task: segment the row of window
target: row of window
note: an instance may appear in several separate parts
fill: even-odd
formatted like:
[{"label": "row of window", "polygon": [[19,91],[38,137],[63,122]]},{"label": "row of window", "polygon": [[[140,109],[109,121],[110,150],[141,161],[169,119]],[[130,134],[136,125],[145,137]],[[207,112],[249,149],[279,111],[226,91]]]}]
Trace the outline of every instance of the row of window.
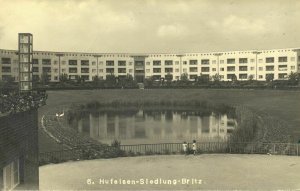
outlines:
[{"label": "row of window", "polygon": [[[259,71],[263,71],[265,67],[265,71],[274,71],[276,67],[272,66],[266,66],[264,67],[259,67],[258,69]],[[183,71],[184,73],[188,71],[189,70],[189,72],[198,72],[198,68],[196,67],[192,67],[188,68],[184,68]],[[165,73],[173,73],[174,71],[177,73],[179,72],[179,68],[174,69],[172,68],[166,68],[164,69]],[[9,66],[2,66],[2,72],[6,73],[10,73],[11,71],[11,67]],[[286,71],[288,70],[288,66],[286,65],[279,65],[278,68],[279,71]],[[237,71],[248,71],[248,66],[239,66]],[[229,66],[226,68],[228,72],[236,71],[236,67],[234,66]],[[210,72],[210,68],[208,67],[202,67],[200,68],[202,72]],[[69,73],[77,73],[78,69],[76,68],[69,68]],[[81,73],[88,73],[90,72],[89,68],[81,68]],[[161,73],[162,69],[160,68],[153,68],[153,73]],[[51,72],[51,67],[43,67],[42,70],[44,72]],[[106,72],[109,73],[114,73],[115,69],[113,68],[106,68]],[[118,73],[124,73],[126,72],[126,68],[118,68]],[[31,72],[39,72],[39,67],[33,67]],[[295,66],[290,66],[290,70],[295,70]],[[219,71],[225,71],[225,67],[221,67]],[[56,67],[53,72],[58,73],[58,69]],[[215,72],[218,70],[215,68],[211,68],[212,71]],[[151,69],[146,69],[146,73],[150,73]],[[250,67],[250,70],[253,71],[255,70],[255,67]],[[63,73],[67,71],[64,67],[62,70]],[[14,72],[18,72],[17,69],[19,68],[15,68]],[[92,71],[96,72],[96,69],[92,69]],[[103,69],[99,69],[99,71],[103,72]],[[128,70],[132,71],[132,68]]]},{"label": "row of window", "polygon": [[[238,58],[238,63],[236,58],[229,58],[226,60],[220,60],[219,63],[224,65],[225,61],[228,64],[235,64],[237,63],[242,64],[248,64],[250,59],[250,63],[255,63],[255,59],[243,58]],[[217,60],[201,59],[200,61],[196,60],[183,61],[183,65],[198,65],[196,64],[200,63],[203,65],[209,65],[211,61],[212,64],[217,64]],[[83,66],[89,66],[89,60],[68,60],[68,64],[71,65],[78,65],[78,63]],[[270,63],[275,63],[275,57],[266,57],[265,59],[261,59],[261,58],[258,59],[258,63]],[[179,65],[179,61],[167,60],[164,61],[165,66],[172,66],[174,62],[176,64],[174,65]],[[286,56],[282,56],[284,57],[279,57],[277,58],[277,62],[281,63],[282,62],[288,62],[288,57]],[[11,58],[1,58],[1,63],[4,64],[11,64]],[[51,65],[51,59],[42,59],[42,65]],[[105,62],[107,67],[108,66],[113,66],[115,65],[115,61],[113,60],[108,60]],[[153,66],[158,66],[162,65],[162,61],[160,60],[154,60],[153,62]],[[118,66],[126,66],[126,61],[122,60],[118,61],[117,62]],[[39,64],[39,59],[33,59],[33,64]],[[290,57],[290,62],[295,62],[296,58],[294,57]],[[62,60],[60,64],[65,65],[66,64],[66,60]],[[144,65],[143,61],[140,63],[136,62],[136,65]],[[92,61],[92,65],[96,65],[96,61]],[[103,66],[103,61],[100,61],[99,64]],[[54,64],[59,64],[57,60],[56,61],[55,59]],[[150,65],[150,62],[146,62],[146,65]],[[132,65],[132,62],[129,62],[129,65]],[[298,59],[300,60],[300,55]]]}]

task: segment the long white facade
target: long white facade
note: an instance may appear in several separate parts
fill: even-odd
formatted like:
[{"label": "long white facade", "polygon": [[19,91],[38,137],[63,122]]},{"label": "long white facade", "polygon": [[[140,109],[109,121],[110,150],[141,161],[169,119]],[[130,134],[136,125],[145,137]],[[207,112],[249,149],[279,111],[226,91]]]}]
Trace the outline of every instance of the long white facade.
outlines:
[{"label": "long white facade", "polygon": [[[96,76],[105,80],[107,75],[113,74],[120,77],[129,74],[140,82],[145,78],[153,76],[158,79],[163,78],[168,74],[172,75],[173,80],[179,79],[182,74],[186,73],[190,80],[201,75],[212,76],[219,74],[220,78],[225,81],[233,79],[234,74],[238,80],[248,80],[251,75],[254,80],[265,81],[267,75],[271,75],[274,80],[281,79],[286,79],[291,72],[299,72],[300,68],[300,49],[296,48],[291,48],[287,49],[259,50],[220,52],[200,53],[168,54],[140,54],[106,53],[96,53],[60,52],[38,51],[33,51],[33,80],[38,79],[41,75],[47,73],[51,82],[58,82],[60,74],[67,74],[72,80],[79,76],[90,82]],[[0,49],[0,77],[3,81],[10,76],[15,78],[15,81],[19,81],[18,60],[17,50],[8,50]]]}]

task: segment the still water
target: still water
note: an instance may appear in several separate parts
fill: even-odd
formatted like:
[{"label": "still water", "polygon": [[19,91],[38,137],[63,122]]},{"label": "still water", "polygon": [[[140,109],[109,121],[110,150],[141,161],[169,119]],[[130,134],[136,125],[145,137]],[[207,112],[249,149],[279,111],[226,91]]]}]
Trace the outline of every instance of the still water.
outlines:
[{"label": "still water", "polygon": [[213,113],[204,114],[196,111],[151,111],[138,110],[134,111],[121,111],[99,112],[95,114],[88,113],[80,119],[73,120],[69,125],[78,132],[105,143],[110,143],[115,139],[119,140],[123,144],[136,144],[159,143],[167,143],[176,142],[197,140],[198,142],[203,141],[225,141],[237,125],[235,120],[226,115],[221,115]]}]

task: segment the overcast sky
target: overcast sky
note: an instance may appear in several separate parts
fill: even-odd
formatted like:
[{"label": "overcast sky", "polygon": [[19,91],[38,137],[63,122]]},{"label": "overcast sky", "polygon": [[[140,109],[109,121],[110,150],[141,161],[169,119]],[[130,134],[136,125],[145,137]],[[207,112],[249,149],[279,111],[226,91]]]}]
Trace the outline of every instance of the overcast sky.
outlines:
[{"label": "overcast sky", "polygon": [[300,47],[300,1],[294,0],[271,0],[267,1],[259,0],[156,0],[69,0],[0,0],[0,49],[17,49],[17,32],[28,32],[34,34],[34,50],[94,52],[129,53],[168,53],[221,51],[236,50],[286,48]]}]

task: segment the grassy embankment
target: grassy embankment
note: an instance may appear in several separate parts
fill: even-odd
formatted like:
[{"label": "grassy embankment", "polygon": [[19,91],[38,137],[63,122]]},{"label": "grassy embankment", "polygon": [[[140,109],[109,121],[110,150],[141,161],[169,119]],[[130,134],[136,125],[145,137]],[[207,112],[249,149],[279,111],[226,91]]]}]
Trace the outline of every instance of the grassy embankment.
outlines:
[{"label": "grassy embankment", "polygon": [[[39,114],[40,118],[44,114],[60,111],[72,104],[83,104],[93,101],[97,101],[101,103],[107,103],[115,100],[127,102],[145,101],[154,102],[160,101],[163,102],[169,102],[196,100],[201,101],[205,100],[219,104],[223,103],[231,105],[243,105],[255,111],[264,113],[276,118],[287,122],[287,130],[295,143],[300,137],[300,113],[300,91],[266,90],[232,90],[194,89],[154,89],[152,90],[79,90],[57,91],[49,91],[48,95],[47,105],[41,108]],[[40,150],[42,151],[59,148],[59,146],[52,146],[54,145],[52,141],[47,139],[43,133],[40,133]]]}]

